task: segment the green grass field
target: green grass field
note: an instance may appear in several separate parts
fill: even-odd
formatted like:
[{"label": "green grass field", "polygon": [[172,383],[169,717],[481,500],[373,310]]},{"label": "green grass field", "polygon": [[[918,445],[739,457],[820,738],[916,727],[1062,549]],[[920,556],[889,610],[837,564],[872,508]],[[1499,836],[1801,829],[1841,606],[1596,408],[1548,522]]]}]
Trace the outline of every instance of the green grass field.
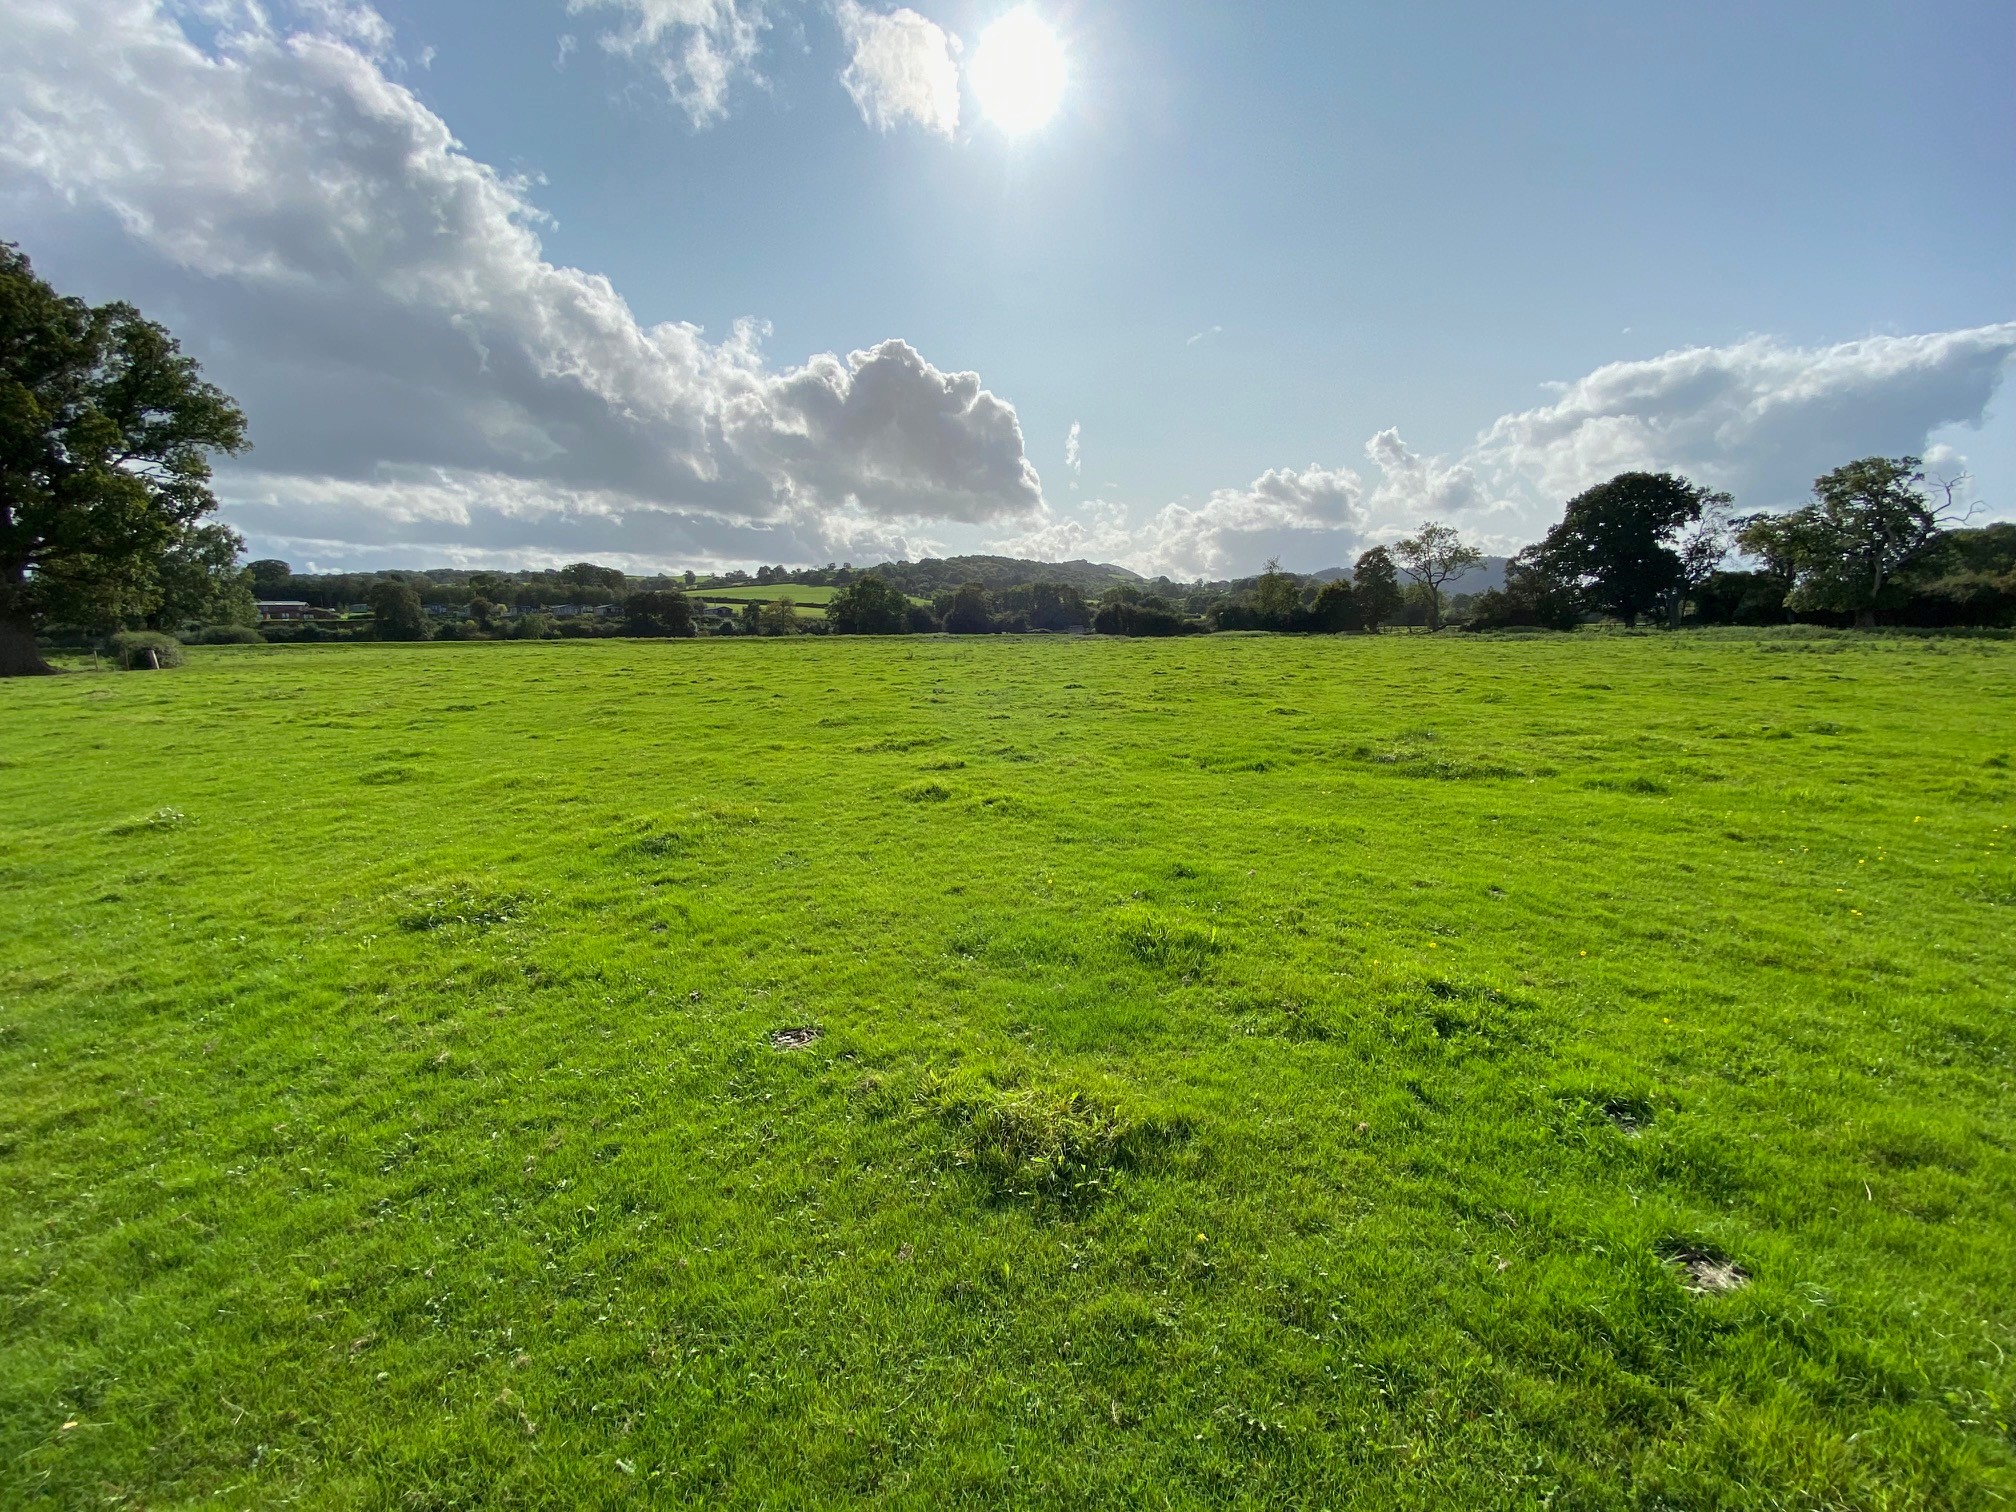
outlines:
[{"label": "green grass field", "polygon": [[692,596],[707,602],[768,602],[788,596],[802,609],[818,606],[823,608],[840,589],[829,586],[811,586],[786,583],[764,586],[692,589]]},{"label": "green grass field", "polygon": [[827,606],[838,589],[828,586],[807,586],[784,584],[774,586],[693,590],[691,597],[702,603],[738,605],[749,603],[768,603],[787,596],[792,599],[800,617],[804,619],[825,619]]},{"label": "green grass field", "polygon": [[1992,641],[1591,635],[1556,638],[730,640],[196,650],[182,671],[0,684],[0,1295],[0,1503],[9,1507],[952,1506],[1991,1508],[2016,1495],[2016,869],[2010,864],[2016,646]]}]

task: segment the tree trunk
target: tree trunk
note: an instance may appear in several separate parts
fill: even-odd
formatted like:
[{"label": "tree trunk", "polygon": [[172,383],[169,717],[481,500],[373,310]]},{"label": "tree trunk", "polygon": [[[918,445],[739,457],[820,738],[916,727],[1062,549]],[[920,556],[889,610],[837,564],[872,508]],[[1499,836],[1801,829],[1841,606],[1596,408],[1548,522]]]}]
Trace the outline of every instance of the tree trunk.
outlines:
[{"label": "tree trunk", "polygon": [[0,677],[8,677],[52,674],[56,670],[44,661],[36,645],[32,629],[24,624],[0,622]]}]

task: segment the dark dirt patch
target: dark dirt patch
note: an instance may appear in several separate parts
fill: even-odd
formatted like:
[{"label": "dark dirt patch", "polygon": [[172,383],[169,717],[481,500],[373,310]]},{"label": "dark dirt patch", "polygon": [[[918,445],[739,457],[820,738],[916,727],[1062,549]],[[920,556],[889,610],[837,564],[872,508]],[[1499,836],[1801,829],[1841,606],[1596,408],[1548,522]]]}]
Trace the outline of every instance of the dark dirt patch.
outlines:
[{"label": "dark dirt patch", "polygon": [[1713,1246],[1691,1241],[1673,1240],[1660,1247],[1661,1258],[1681,1270],[1686,1288],[1697,1295],[1723,1295],[1740,1289],[1750,1282],[1749,1272]]},{"label": "dark dirt patch", "polygon": [[1650,1103],[1641,1098],[1612,1098],[1603,1104],[1602,1112],[1616,1127],[1627,1134],[1634,1135],[1653,1121],[1654,1111]]}]

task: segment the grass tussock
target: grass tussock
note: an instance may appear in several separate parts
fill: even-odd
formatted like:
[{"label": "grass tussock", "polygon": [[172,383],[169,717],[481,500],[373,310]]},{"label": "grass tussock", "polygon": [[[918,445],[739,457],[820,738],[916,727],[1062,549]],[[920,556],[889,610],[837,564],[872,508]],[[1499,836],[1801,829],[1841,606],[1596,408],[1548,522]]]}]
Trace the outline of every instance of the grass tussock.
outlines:
[{"label": "grass tussock", "polygon": [[1133,959],[1158,970],[1192,975],[1201,974],[1226,946],[1216,927],[1196,923],[1144,908],[1127,908],[1113,920],[1110,929],[1112,939]]},{"label": "grass tussock", "polygon": [[407,889],[395,901],[398,926],[407,933],[425,933],[456,928],[481,930],[513,922],[522,917],[527,902],[524,893],[496,890],[468,880],[434,881]]},{"label": "grass tussock", "polygon": [[954,1139],[947,1157],[953,1166],[977,1176],[995,1199],[1022,1202],[1053,1210],[1079,1210],[1110,1193],[1122,1172],[1144,1168],[1190,1132],[1183,1121],[1133,1111],[1116,1102],[1077,1090],[1011,1079],[1004,1085],[981,1075],[927,1076],[915,1099],[918,1106],[949,1131]]}]

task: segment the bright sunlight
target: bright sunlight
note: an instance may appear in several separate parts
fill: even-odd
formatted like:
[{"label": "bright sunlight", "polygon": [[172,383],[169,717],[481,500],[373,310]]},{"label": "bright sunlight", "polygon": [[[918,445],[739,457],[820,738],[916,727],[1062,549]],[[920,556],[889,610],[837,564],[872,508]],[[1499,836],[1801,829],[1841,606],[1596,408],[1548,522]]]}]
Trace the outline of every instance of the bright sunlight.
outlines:
[{"label": "bright sunlight", "polygon": [[1032,10],[1025,7],[1006,14],[983,33],[970,66],[969,79],[986,116],[1004,131],[1016,136],[1040,128],[1052,118],[1060,102],[1067,74],[1064,50],[1054,31]]}]

